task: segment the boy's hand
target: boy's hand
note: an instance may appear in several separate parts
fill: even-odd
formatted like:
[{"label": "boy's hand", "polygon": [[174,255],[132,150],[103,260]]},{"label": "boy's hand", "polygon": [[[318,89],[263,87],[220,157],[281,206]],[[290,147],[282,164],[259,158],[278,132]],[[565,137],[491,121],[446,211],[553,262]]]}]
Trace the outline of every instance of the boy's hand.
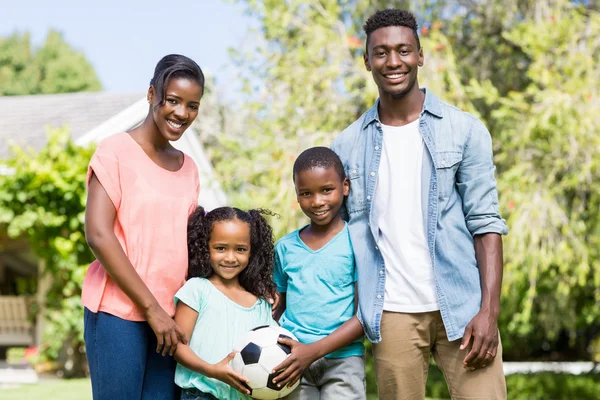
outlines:
[{"label": "boy's hand", "polygon": [[213,364],[211,369],[207,375],[212,378],[217,379],[229,385],[240,392],[246,395],[250,395],[251,392],[247,385],[248,380],[232,369],[229,363],[235,356],[236,352],[232,352],[228,354],[229,355],[217,364]]},{"label": "boy's hand", "polygon": [[278,293],[276,293],[271,297],[267,297],[267,301],[271,304],[272,308],[272,315],[274,315],[279,305],[280,301],[280,297]]},{"label": "boy's hand", "polygon": [[306,369],[318,358],[314,346],[310,345],[306,345],[289,338],[280,337],[277,342],[287,345],[291,347],[291,354],[282,363],[275,367],[273,372],[284,370],[273,378],[273,383],[277,384],[278,387],[284,387],[285,385],[292,386],[301,378],[304,371]]}]

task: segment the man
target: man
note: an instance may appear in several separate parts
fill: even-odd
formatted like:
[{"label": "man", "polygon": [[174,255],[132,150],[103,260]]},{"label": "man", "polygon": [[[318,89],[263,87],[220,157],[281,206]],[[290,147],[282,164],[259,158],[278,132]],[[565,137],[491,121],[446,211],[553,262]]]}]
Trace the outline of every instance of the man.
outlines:
[{"label": "man", "polygon": [[376,13],[368,19],[364,27],[367,37],[364,63],[380,90],[377,103],[335,139],[332,148],[341,158],[351,183],[351,190],[345,206],[358,271],[359,305],[358,315],[368,338],[372,341],[379,394],[382,400],[424,399],[430,353],[444,373],[452,399],[506,399],[506,393],[497,323],[502,275],[502,235],[509,231],[499,214],[490,134],[482,123],[474,117],[441,101],[430,92],[418,87],[418,70],[424,60],[414,15],[403,10],[384,10]]}]

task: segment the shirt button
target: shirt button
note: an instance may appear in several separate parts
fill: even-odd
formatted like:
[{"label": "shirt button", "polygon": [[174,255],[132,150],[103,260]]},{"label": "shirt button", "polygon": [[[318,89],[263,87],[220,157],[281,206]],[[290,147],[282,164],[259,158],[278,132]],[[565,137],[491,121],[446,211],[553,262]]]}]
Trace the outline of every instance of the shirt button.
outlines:
[{"label": "shirt button", "polygon": [[379,150],[380,148],[381,147],[377,146],[376,145],[375,150]]},{"label": "shirt button", "polygon": [[380,270],[379,274],[382,275],[384,274],[384,271],[382,270]]},{"label": "shirt button", "polygon": [[354,169],[352,171],[353,174],[357,173],[357,171],[358,170]]},{"label": "shirt button", "polygon": [[375,172],[371,172],[370,174],[371,176],[375,176]]},{"label": "shirt button", "polygon": [[381,299],[383,297],[381,295],[377,295],[377,299]]},{"label": "shirt button", "polygon": [[367,200],[371,200],[371,196],[367,196]]},{"label": "shirt button", "polygon": [[378,246],[375,246],[375,249],[378,250],[379,250]]}]

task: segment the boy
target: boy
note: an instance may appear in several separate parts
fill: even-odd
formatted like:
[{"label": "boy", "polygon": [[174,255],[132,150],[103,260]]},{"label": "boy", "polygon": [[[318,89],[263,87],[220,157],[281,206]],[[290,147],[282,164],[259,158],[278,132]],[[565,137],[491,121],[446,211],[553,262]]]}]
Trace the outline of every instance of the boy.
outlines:
[{"label": "boy", "polygon": [[275,311],[275,320],[281,318],[281,326],[291,331],[301,342],[280,338],[281,343],[291,346],[292,351],[289,357],[274,370],[285,370],[274,378],[274,382],[281,386],[294,383],[301,378],[300,387],[287,397],[291,400],[320,398],[326,400],[351,399],[362,400],[366,399],[364,361],[363,334],[362,326],[355,315],[355,287],[356,277],[352,247],[347,226],[340,216],[340,210],[351,187],[338,156],[326,147],[315,147],[305,151],[295,160],[293,175],[298,202],[302,210],[311,220],[310,224],[285,236],[276,244],[274,278],[280,298],[279,306]]}]

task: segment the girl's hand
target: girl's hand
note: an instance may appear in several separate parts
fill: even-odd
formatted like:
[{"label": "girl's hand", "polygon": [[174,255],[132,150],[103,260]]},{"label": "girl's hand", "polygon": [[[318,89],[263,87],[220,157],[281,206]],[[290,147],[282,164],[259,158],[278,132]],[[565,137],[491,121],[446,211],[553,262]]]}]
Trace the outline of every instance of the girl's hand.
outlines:
[{"label": "girl's hand", "polygon": [[231,352],[223,360],[216,364],[213,364],[207,375],[211,378],[217,379],[227,384],[245,395],[250,395],[251,391],[247,385],[248,380],[233,370],[229,364],[236,354],[235,352]]},{"label": "girl's hand", "polygon": [[280,337],[277,342],[287,345],[291,347],[291,353],[282,363],[275,367],[273,372],[284,370],[273,378],[273,383],[277,384],[279,388],[287,385],[291,387],[301,378],[303,373],[318,357],[314,346],[303,344],[290,338]]},{"label": "girl's hand", "polygon": [[157,303],[146,311],[146,320],[155,334],[157,339],[157,345],[156,352],[160,353],[162,349],[162,355],[164,356],[168,353],[172,356],[176,349],[179,342],[187,344],[187,338],[185,333],[165,311]]}]

